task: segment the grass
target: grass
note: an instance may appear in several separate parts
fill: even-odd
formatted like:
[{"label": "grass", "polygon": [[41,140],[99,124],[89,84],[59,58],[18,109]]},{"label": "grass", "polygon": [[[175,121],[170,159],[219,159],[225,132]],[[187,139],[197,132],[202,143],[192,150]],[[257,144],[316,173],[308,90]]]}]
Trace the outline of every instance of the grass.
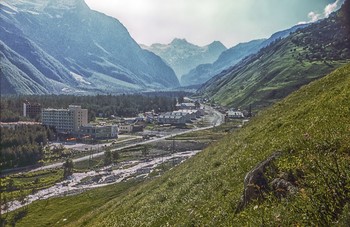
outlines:
[{"label": "grass", "polygon": [[15,174],[10,175],[2,179],[1,180],[1,196],[2,202],[5,198],[8,200],[17,200],[22,196],[26,196],[36,191],[53,186],[55,183],[60,182],[63,178],[63,170],[53,169],[51,170],[44,170],[31,173]]},{"label": "grass", "polygon": [[231,120],[220,126],[205,130],[197,131],[175,136],[176,137],[168,138],[167,140],[190,140],[203,141],[201,140],[208,141],[216,141],[220,139],[226,135],[239,127],[239,125],[242,125],[242,120]]},{"label": "grass", "polygon": [[92,158],[94,159],[89,160],[85,160],[80,162],[74,163],[74,170],[78,172],[87,171],[88,171],[95,168],[99,168],[103,166],[103,160],[104,156],[101,156],[97,157]]},{"label": "grass", "polygon": [[[100,203],[94,205],[94,199],[88,200],[89,192],[73,197],[48,200],[48,203],[53,204],[50,210],[40,208],[47,201],[41,201],[29,206],[29,212],[18,224],[23,226],[55,224],[59,220],[68,217],[65,223],[69,226],[235,226],[346,226],[350,219],[349,209],[350,193],[350,123],[349,119],[350,113],[350,64],[327,76],[306,86],[257,116],[240,130],[226,135],[221,140],[214,143],[205,150],[183,164],[170,170],[163,175],[145,183],[127,187],[123,193],[108,194],[109,187],[100,189],[90,196],[101,196]],[[295,195],[280,198],[275,196],[273,191],[264,192],[265,199],[253,202],[240,213],[235,212],[242,195],[245,175],[254,167],[278,150],[282,155],[273,162],[274,170],[266,174],[269,180],[287,174],[293,178],[297,191]]]}]

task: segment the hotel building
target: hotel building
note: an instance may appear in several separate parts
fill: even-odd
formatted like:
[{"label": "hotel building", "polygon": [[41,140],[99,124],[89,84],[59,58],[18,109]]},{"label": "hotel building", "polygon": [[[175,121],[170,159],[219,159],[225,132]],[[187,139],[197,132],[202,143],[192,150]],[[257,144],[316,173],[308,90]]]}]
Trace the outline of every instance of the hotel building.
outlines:
[{"label": "hotel building", "polygon": [[55,127],[58,132],[65,133],[78,132],[80,127],[88,124],[88,110],[86,109],[82,109],[81,106],[69,105],[69,109],[54,109],[50,108],[46,109],[43,109],[42,114],[42,123],[43,125]]}]

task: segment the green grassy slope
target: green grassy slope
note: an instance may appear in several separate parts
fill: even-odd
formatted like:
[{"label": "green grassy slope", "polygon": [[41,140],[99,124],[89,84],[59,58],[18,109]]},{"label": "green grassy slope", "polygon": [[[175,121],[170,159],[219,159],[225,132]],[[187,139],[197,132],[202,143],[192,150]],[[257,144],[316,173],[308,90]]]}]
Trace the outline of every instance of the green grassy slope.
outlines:
[{"label": "green grassy slope", "polygon": [[[350,178],[350,64],[327,76],[306,86],[262,113],[241,130],[228,136],[185,163],[159,178],[128,191],[128,194],[112,199],[101,207],[95,209],[69,225],[76,226],[82,225],[97,226],[213,226],[272,225],[331,225],[336,223],[345,225],[349,220]],[[242,194],[244,177],[252,168],[276,151],[281,151],[283,155],[274,162],[274,171],[268,174],[269,179],[287,172],[289,177],[294,179],[293,183],[298,189],[294,196],[278,199],[270,192],[264,192],[265,201],[255,202],[239,213],[234,214]]]},{"label": "green grassy slope", "polygon": [[[18,222],[18,226],[60,226],[64,224],[70,226],[207,226],[303,225],[307,226],[314,225],[325,226],[336,225],[345,226],[349,224],[350,218],[350,91],[350,64],[329,75],[304,87],[260,114],[241,130],[226,137],[212,145],[206,150],[160,177],[142,184],[129,183],[93,190],[80,195],[37,202],[29,206],[27,216]],[[280,151],[282,155],[274,161],[272,170],[266,175],[269,181],[285,174],[297,189],[296,194],[282,198],[274,197],[274,191],[263,192],[265,199],[254,202],[239,213],[235,212],[243,191],[243,181],[245,176],[252,168],[275,152]]]},{"label": "green grassy slope", "polygon": [[334,70],[350,61],[350,4],[348,0],[340,11],[331,15],[329,18],[311,25],[294,33],[285,39],[279,40],[229,70],[218,75],[204,85],[199,91],[199,95],[210,98],[224,105],[236,107],[247,107],[250,103],[257,107],[262,107],[267,106],[285,97],[293,91],[310,82],[326,75]]}]

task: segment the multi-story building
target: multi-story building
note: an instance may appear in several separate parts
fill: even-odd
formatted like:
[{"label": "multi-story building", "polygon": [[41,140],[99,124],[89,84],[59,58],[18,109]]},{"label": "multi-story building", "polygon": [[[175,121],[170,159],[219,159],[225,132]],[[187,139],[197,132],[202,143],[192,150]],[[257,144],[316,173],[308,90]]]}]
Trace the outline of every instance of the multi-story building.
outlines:
[{"label": "multi-story building", "polygon": [[35,118],[39,116],[40,116],[41,112],[41,105],[37,103],[31,103],[26,101],[26,102],[23,103],[23,115],[24,117]]},{"label": "multi-story building", "polygon": [[73,132],[78,132],[80,127],[83,125],[87,125],[88,123],[88,110],[86,109],[82,109],[81,106],[69,105],[69,109],[53,109],[49,108],[47,109],[43,109],[42,114],[42,121],[43,125],[51,126],[55,127],[58,132],[62,132],[66,133]]}]

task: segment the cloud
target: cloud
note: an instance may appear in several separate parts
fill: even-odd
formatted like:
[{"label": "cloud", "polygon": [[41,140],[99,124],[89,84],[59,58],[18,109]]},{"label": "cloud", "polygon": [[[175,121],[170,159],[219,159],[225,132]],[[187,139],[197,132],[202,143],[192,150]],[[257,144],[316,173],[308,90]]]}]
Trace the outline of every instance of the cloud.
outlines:
[{"label": "cloud", "polygon": [[308,18],[310,18],[310,22],[315,22],[323,17],[322,16],[321,14],[318,14],[314,12],[310,12],[308,15]]},{"label": "cloud", "polygon": [[323,13],[319,13],[313,12],[313,11],[308,14],[308,18],[311,19],[307,22],[303,21],[304,22],[299,22],[298,24],[312,23],[324,18],[326,18],[332,13],[339,9],[344,2],[346,0],[336,0],[335,2],[327,5],[324,9]]},{"label": "cloud", "polygon": [[324,12],[325,17],[327,17],[333,12],[338,9],[338,4],[340,7],[340,2],[342,1],[338,0],[332,4],[329,4],[325,7]]}]

